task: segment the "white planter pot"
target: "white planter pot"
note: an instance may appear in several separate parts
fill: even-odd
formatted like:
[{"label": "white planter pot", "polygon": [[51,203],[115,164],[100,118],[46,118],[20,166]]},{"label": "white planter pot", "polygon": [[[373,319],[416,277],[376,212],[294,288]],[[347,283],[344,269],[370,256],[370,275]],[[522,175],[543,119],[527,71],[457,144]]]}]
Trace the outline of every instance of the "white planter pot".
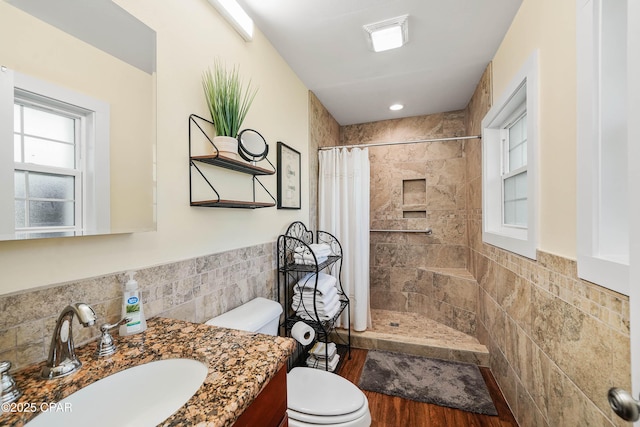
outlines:
[{"label": "white planter pot", "polygon": [[238,143],[236,138],[227,136],[217,136],[213,138],[213,142],[219,151],[219,155],[228,158],[237,159],[238,147]]}]

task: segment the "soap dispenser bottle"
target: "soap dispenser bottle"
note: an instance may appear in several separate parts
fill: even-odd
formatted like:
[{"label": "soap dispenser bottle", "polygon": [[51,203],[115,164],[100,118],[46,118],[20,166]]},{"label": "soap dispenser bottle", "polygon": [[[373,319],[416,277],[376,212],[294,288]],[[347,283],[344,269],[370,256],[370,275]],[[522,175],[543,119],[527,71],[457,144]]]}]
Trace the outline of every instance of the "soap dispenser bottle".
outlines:
[{"label": "soap dispenser bottle", "polygon": [[143,306],[137,281],[133,278],[136,273],[137,272],[131,271],[126,273],[129,275],[129,279],[126,284],[123,299],[122,317],[130,319],[126,323],[120,326],[119,331],[119,336],[124,336],[136,334],[145,331],[147,327],[144,315]]}]

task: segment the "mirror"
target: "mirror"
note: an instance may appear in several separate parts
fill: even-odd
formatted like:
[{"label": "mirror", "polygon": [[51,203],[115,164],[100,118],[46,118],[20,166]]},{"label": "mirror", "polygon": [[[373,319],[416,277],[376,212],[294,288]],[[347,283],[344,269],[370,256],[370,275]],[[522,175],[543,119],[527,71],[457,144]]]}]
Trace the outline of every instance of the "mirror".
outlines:
[{"label": "mirror", "polygon": [[238,152],[243,159],[254,164],[266,158],[268,154],[268,146],[263,136],[258,132],[252,129],[243,129],[238,135]]},{"label": "mirror", "polygon": [[0,140],[9,142],[0,144],[0,240],[105,234],[155,230],[156,33],[111,0],[2,0],[0,4],[0,37],[7,42],[0,44]]}]

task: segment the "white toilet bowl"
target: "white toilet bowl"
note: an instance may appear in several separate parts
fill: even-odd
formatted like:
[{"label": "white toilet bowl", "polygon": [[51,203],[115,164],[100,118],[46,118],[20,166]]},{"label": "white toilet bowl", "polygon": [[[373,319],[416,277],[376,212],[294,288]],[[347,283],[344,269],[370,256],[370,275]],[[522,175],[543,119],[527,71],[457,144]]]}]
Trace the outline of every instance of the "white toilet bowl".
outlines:
[{"label": "white toilet bowl", "polygon": [[366,396],[353,384],[347,380],[333,373],[306,367],[298,367],[292,369],[287,375],[287,387],[289,427],[305,427],[321,425],[335,427],[369,427],[371,423],[371,417]]},{"label": "white toilet bowl", "polygon": [[[372,424],[367,398],[357,386],[345,379],[333,373],[313,368],[299,367],[291,370],[287,375],[287,390],[289,427],[312,427],[321,425],[327,427],[368,427]],[[277,336],[279,317],[283,310],[280,304],[274,301],[259,297],[239,307],[209,320],[206,324],[268,334]]]}]

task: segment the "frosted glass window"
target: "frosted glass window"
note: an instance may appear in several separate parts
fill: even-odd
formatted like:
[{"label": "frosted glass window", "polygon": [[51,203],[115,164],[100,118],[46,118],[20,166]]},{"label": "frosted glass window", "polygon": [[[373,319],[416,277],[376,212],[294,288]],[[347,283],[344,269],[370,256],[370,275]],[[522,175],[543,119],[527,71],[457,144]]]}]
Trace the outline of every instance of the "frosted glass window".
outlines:
[{"label": "frosted glass window", "polygon": [[29,204],[29,226],[34,227],[72,226],[73,226],[75,221],[74,216],[74,202],[44,201],[31,201]]},{"label": "frosted glass window", "polygon": [[75,190],[75,176],[69,176],[23,171],[18,170],[14,174],[15,187],[16,221],[16,228],[35,227],[48,227],[73,226],[75,215],[75,202],[74,198]]},{"label": "frosted glass window", "polygon": [[74,194],[74,176],[63,176],[35,173],[29,173],[29,194],[31,198],[64,199],[73,200]]},{"label": "frosted glass window", "polygon": [[15,220],[16,228],[22,228],[26,227],[25,217],[26,207],[26,202],[23,200],[15,200]]},{"label": "frosted glass window", "polygon": [[15,171],[14,176],[14,189],[16,198],[26,198],[26,172],[22,171]]}]

